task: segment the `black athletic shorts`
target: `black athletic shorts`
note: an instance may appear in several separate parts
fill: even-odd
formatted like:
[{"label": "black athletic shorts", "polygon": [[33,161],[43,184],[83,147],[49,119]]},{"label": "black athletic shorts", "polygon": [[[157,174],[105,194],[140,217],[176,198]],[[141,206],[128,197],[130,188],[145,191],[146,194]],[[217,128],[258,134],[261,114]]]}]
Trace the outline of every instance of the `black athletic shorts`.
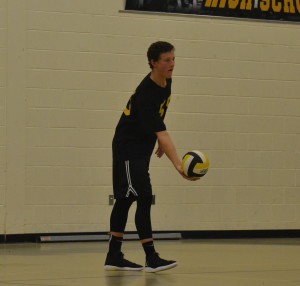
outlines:
[{"label": "black athletic shorts", "polygon": [[116,199],[125,198],[131,196],[137,197],[140,196],[152,195],[152,189],[149,172],[149,167],[150,159],[144,158],[133,159],[125,160],[113,158],[113,184],[114,198]]}]

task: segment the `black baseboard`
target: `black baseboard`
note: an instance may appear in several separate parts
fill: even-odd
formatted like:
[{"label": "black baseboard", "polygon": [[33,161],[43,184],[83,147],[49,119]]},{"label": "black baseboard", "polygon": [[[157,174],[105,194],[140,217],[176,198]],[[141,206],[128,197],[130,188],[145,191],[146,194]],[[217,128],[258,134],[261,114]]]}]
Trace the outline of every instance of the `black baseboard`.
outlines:
[{"label": "black baseboard", "polygon": [[[282,229],[278,230],[232,230],[198,231],[180,231],[176,230],[168,231],[158,231],[154,233],[180,233],[183,240],[184,239],[240,239],[263,238],[300,238],[300,229]],[[25,234],[16,234],[0,235],[0,243],[40,243],[40,236],[63,236],[70,235],[74,236],[79,235],[107,235],[107,232],[89,232],[87,233],[47,233]],[[128,233],[136,234],[136,232],[125,232]]]},{"label": "black baseboard", "polygon": [[260,238],[300,238],[300,229],[293,229],[289,230],[225,230],[219,231],[221,230],[211,231],[182,231],[181,233],[183,239],[227,239]]}]

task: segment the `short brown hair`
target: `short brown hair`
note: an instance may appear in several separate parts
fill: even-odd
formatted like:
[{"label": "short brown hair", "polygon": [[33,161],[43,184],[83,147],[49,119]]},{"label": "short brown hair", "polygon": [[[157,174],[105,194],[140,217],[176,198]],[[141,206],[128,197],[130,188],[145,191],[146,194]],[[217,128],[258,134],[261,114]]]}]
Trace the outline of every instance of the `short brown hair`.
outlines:
[{"label": "short brown hair", "polygon": [[150,45],[147,52],[148,62],[151,69],[153,69],[153,67],[151,63],[151,60],[158,61],[161,54],[173,51],[175,49],[173,45],[167,42],[162,41],[158,41]]}]

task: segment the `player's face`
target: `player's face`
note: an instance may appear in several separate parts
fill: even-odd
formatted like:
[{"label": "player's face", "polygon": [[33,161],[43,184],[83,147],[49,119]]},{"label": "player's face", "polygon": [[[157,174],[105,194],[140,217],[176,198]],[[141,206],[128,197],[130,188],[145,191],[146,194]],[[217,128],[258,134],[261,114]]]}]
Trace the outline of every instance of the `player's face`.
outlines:
[{"label": "player's face", "polygon": [[161,54],[159,59],[155,62],[152,61],[153,68],[157,74],[161,77],[166,78],[171,78],[175,65],[175,58],[174,51],[170,51],[172,52],[163,53]]}]

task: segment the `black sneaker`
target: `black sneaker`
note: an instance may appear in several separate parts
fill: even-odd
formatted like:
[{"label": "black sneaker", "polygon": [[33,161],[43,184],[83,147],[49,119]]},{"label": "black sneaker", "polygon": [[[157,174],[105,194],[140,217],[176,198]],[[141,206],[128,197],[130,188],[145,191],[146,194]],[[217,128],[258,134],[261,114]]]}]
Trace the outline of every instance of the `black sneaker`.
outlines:
[{"label": "black sneaker", "polygon": [[125,259],[124,260],[124,255],[122,252],[114,254],[115,253],[108,253],[106,259],[104,269],[107,270],[115,270],[134,271],[139,271],[143,270],[143,266],[141,265],[136,264]]},{"label": "black sneaker", "polygon": [[159,257],[159,254],[155,252],[155,253],[146,258],[146,262],[145,269],[146,272],[157,272],[173,268],[177,266],[177,262],[175,261],[169,260],[165,260]]}]

